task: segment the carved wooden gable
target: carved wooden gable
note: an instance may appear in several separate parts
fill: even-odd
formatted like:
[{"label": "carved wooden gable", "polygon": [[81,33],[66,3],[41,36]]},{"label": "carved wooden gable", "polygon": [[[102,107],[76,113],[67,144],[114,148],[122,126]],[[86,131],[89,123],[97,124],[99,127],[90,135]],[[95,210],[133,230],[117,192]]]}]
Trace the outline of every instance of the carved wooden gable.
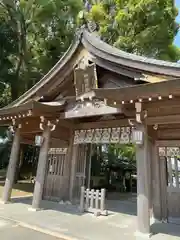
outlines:
[{"label": "carved wooden gable", "polygon": [[96,88],[98,87],[97,82],[97,78],[96,65],[93,63],[88,63],[90,62],[86,59],[84,58],[82,59],[81,59],[77,66],[74,70],[74,83],[76,92],[76,96],[79,96],[90,91],[94,88]]}]

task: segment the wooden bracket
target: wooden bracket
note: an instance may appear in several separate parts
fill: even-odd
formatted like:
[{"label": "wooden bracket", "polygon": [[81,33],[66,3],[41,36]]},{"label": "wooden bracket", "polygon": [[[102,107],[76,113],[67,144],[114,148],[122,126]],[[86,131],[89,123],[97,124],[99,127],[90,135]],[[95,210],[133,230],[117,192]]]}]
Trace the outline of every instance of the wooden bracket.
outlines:
[{"label": "wooden bracket", "polygon": [[39,128],[44,131],[45,127],[44,129],[44,126],[49,126],[50,127],[50,131],[54,131],[56,128],[56,126],[59,121],[57,118],[55,123],[51,121],[44,118],[44,116],[40,116],[40,121],[41,121],[39,125]]},{"label": "wooden bracket", "polygon": [[135,103],[136,113],[136,119],[137,123],[142,123],[141,117],[142,107],[142,103],[141,102],[137,102]]},{"label": "wooden bracket", "polygon": [[12,133],[14,134],[17,128],[20,129],[22,128],[22,124],[16,124],[18,125],[14,124],[12,125],[11,126],[10,124],[9,129],[11,132]]},{"label": "wooden bracket", "polygon": [[148,116],[146,109],[144,112],[142,109],[142,102],[135,102],[136,116],[136,122],[142,124],[144,119],[147,118],[147,114]]}]

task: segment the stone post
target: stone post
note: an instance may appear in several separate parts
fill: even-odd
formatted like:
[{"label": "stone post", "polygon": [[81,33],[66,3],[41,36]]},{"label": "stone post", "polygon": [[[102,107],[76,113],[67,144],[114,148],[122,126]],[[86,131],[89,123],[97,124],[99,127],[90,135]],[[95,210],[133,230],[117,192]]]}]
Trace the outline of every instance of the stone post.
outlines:
[{"label": "stone post", "polygon": [[19,155],[20,143],[20,128],[19,125],[15,132],[12,145],[10,157],[7,173],[6,178],[4,189],[3,193],[2,200],[3,203],[7,203],[10,199],[15,176],[16,168]]},{"label": "stone post", "polygon": [[144,144],[142,145],[137,145],[136,150],[137,171],[137,217],[138,227],[136,235],[138,235],[144,237],[149,237],[150,235],[150,188],[151,188],[149,180],[150,180],[150,176],[149,175],[150,171],[149,166],[149,156],[150,156],[149,152],[150,150],[147,132],[147,128],[142,125],[137,127],[142,131],[144,132]]},{"label": "stone post", "polygon": [[29,210],[33,210],[35,211],[39,209],[40,207],[40,203],[42,199],[43,189],[45,178],[47,163],[48,154],[50,138],[50,133],[51,131],[49,126],[46,126],[43,133],[42,138],[43,136],[43,141],[41,146],[39,155],[37,171],[36,176],[36,180],[34,190],[32,205],[32,208]]}]

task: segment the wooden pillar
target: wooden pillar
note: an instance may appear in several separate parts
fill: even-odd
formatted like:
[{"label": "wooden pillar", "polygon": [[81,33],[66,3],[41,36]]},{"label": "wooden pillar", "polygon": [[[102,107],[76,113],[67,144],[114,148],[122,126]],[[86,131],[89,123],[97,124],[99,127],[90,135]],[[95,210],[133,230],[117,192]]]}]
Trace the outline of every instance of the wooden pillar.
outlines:
[{"label": "wooden pillar", "polygon": [[86,163],[86,169],[85,173],[86,177],[85,180],[85,184],[86,188],[89,188],[90,190],[91,175],[91,168],[92,160],[91,162],[92,154],[92,145],[90,142],[88,145],[87,143],[87,148]]},{"label": "wooden pillar", "polygon": [[65,194],[65,199],[69,200],[69,194],[70,184],[71,178],[70,180],[71,175],[70,177],[71,171],[71,162],[73,149],[74,135],[72,131],[71,132],[71,136],[70,138],[68,147],[65,161],[65,175],[67,176],[66,180],[67,179],[65,183],[64,182]]},{"label": "wooden pillar", "polygon": [[162,160],[161,158],[159,162],[160,178],[160,193],[161,209],[161,218],[162,222],[167,222],[168,218],[168,208],[167,203],[168,205],[167,186],[167,160],[166,158],[162,158]]},{"label": "wooden pillar", "polygon": [[153,213],[153,217],[155,221],[160,221],[162,220],[161,205],[161,194],[160,173],[160,160],[158,154],[158,149],[155,143],[153,144],[152,155],[152,201]]},{"label": "wooden pillar", "polygon": [[10,157],[7,174],[2,198],[3,203],[7,203],[10,200],[12,189],[15,176],[16,168],[18,160],[19,155],[20,143],[20,128],[18,127],[15,132],[14,138],[13,140],[11,152]]},{"label": "wooden pillar", "polygon": [[44,130],[42,137],[43,137],[43,141],[42,146],[41,146],[39,155],[37,171],[36,176],[36,180],[34,190],[32,205],[32,209],[30,210],[38,210],[40,206],[40,203],[42,199],[43,189],[45,178],[47,163],[48,152],[49,148],[50,136],[50,128],[51,127],[47,126],[46,127]]},{"label": "wooden pillar", "polygon": [[149,137],[148,140],[148,161],[149,177],[148,175],[149,179],[149,186],[150,184],[149,191],[149,205],[150,215],[150,219],[152,216],[152,166],[153,150],[153,144],[151,139]]},{"label": "wooden pillar", "polygon": [[140,127],[139,125],[139,130],[143,131],[144,133],[144,144],[142,145],[137,145],[136,150],[137,171],[137,220],[138,224],[137,235],[146,236],[150,236],[150,208],[149,210],[150,204],[150,185],[149,178],[150,180],[149,171],[150,171],[149,166],[149,152],[147,151],[150,151],[148,137],[146,128],[142,125]]},{"label": "wooden pillar", "polygon": [[72,203],[73,200],[73,194],[75,185],[76,171],[77,160],[78,154],[78,149],[79,145],[73,145],[72,153],[71,164],[70,183],[69,194],[69,198]]}]

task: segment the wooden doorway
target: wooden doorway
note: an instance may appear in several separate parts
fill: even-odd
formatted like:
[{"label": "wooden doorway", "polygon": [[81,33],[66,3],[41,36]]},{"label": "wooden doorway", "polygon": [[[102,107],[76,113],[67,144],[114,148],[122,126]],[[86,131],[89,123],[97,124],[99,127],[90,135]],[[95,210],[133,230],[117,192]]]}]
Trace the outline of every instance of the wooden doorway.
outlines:
[{"label": "wooden doorway", "polygon": [[87,150],[88,152],[87,144],[79,144],[78,147],[77,157],[77,161],[75,171],[75,181],[73,195],[75,200],[79,201],[80,197],[80,192],[81,186],[84,186],[86,181],[86,177],[87,159]]},{"label": "wooden doorway", "polygon": [[180,224],[180,143],[173,143],[169,142],[167,145],[159,148],[160,171],[161,189],[162,219],[167,219],[168,222],[173,223]]},{"label": "wooden doorway", "polygon": [[66,170],[65,172],[66,164],[66,157],[67,149],[65,148],[52,148],[49,150],[46,177],[44,185],[43,199],[55,201],[59,201],[65,198],[66,198],[67,193],[66,192],[66,187],[65,187],[68,183],[69,176],[66,175]]}]

